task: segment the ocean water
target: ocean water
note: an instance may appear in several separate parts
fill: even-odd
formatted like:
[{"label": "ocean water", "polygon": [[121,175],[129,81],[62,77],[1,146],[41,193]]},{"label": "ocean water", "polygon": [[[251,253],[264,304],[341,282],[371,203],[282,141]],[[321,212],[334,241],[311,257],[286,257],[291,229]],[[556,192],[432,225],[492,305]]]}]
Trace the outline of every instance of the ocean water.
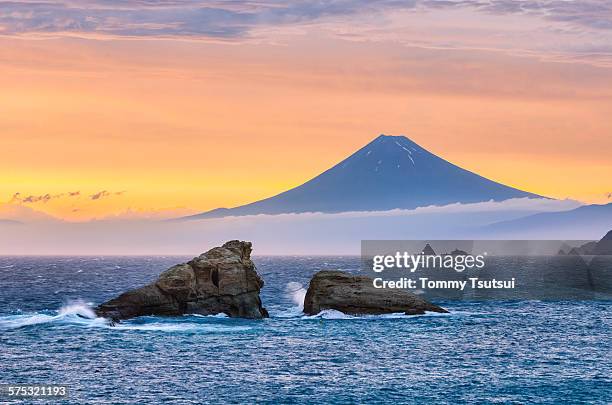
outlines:
[{"label": "ocean water", "polygon": [[476,403],[608,404],[612,402],[612,306],[610,301],[573,301],[439,302],[452,313],[411,316],[398,315],[351,317],[331,310],[314,317],[303,316],[300,306],[310,275],[321,269],[360,270],[358,257],[255,257],[255,262],[266,283],[261,296],[272,318],[258,321],[218,317],[186,316],[174,318],[148,317],[131,320],[110,328],[103,320],[82,318],[92,314],[90,308],[126,290],[153,281],[162,270],[189,257],[0,257],[0,384],[66,384],[71,392],[65,403],[120,403],[143,404],[166,403],[396,403],[443,404]]}]

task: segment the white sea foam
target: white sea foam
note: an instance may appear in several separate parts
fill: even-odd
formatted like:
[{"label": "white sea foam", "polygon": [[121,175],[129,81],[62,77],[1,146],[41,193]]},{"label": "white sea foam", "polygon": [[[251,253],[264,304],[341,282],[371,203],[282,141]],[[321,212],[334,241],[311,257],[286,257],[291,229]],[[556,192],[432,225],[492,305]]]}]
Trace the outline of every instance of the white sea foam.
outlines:
[{"label": "white sea foam", "polygon": [[307,315],[303,316],[303,319],[319,319],[317,318],[326,319],[357,319],[357,317],[345,314],[340,311],[335,310],[331,309],[327,309],[322,311],[315,315],[309,316]]},{"label": "white sea foam", "polygon": [[416,317],[433,316],[449,316],[454,314],[448,313],[444,313],[426,312],[425,314],[415,315],[407,315],[401,312],[395,313],[371,315],[349,315],[337,310],[327,309],[315,315],[310,316],[306,315],[302,316],[302,319],[318,319],[341,320],[352,320],[375,319],[383,320],[386,319],[412,319]]},{"label": "white sea foam", "polygon": [[0,329],[12,329],[35,325],[50,323],[55,323],[78,324],[85,326],[103,326],[107,324],[106,320],[102,318],[97,318],[90,306],[82,301],[71,301],[59,309],[56,315],[52,315],[43,313],[12,315],[0,317]]},{"label": "white sea foam", "polygon": [[[190,314],[176,320],[165,318],[161,321],[156,317],[149,317],[130,320],[112,325],[109,320],[97,317],[90,304],[79,300],[70,302],[61,307],[54,315],[47,313],[36,313],[0,316],[0,329],[14,329],[44,324],[53,324],[72,325],[82,327],[91,327],[106,328],[119,331],[148,331],[171,332],[218,333],[239,332],[253,329],[249,326],[239,325],[223,325],[207,323],[203,320],[191,322],[185,321],[190,317],[201,319],[215,319],[230,318],[225,314],[208,315]],[[303,310],[306,291],[300,283],[292,282],[287,284],[286,291],[287,296],[292,300],[295,306],[283,311],[273,314],[273,318],[284,318],[308,320],[318,319],[333,320],[386,319],[406,319],[415,318],[415,316],[402,313],[397,313],[377,315],[349,315],[333,309],[329,309],[312,316],[304,315]],[[429,312],[423,315],[416,316],[460,316],[473,315],[474,313],[462,311],[455,311],[451,314],[444,314]]]},{"label": "white sea foam", "polygon": [[299,309],[302,313],[304,306],[304,302],[307,290],[303,288],[302,284],[295,282],[288,282],[286,288],[286,294]]},{"label": "white sea foam", "polygon": [[77,315],[86,318],[91,319],[95,319],[96,315],[87,303],[85,303],[82,301],[73,301],[61,307],[58,313],[58,317],[64,317],[72,315]]},{"label": "white sea foam", "polygon": [[224,313],[220,313],[218,314],[211,315],[193,314],[186,314],[183,316],[190,316],[204,318],[228,318],[230,317],[226,314]]},{"label": "white sea foam", "polygon": [[300,282],[288,282],[285,288],[285,297],[291,300],[294,306],[284,310],[271,312],[272,317],[277,318],[298,318],[303,316],[304,302],[306,291]]},{"label": "white sea foam", "polygon": [[[197,322],[174,321],[167,319],[161,322],[153,321],[149,319],[160,319],[151,317],[144,319],[126,321],[112,325],[109,320],[97,317],[90,305],[82,301],[72,301],[61,307],[55,315],[44,313],[36,313],[12,315],[0,317],[0,329],[15,329],[34,325],[51,324],[73,325],[83,327],[99,327],[119,331],[144,331],[177,332],[219,333],[247,331],[252,327],[209,324]],[[187,315],[201,318],[228,318],[224,313],[210,316],[198,315]]]},{"label": "white sea foam", "polygon": [[131,331],[147,331],[170,332],[194,332],[215,333],[238,332],[250,330],[252,327],[242,326],[210,325],[198,323],[176,322],[156,322],[140,324],[133,324],[128,322],[126,323],[120,323],[112,328],[116,330]]},{"label": "white sea foam", "polygon": [[319,319],[339,320],[337,319],[346,320],[373,319],[390,319],[405,318],[412,317],[401,313],[396,313],[376,315],[352,315],[346,314],[340,311],[331,309],[326,309],[317,314],[312,316],[304,316],[303,319]]}]

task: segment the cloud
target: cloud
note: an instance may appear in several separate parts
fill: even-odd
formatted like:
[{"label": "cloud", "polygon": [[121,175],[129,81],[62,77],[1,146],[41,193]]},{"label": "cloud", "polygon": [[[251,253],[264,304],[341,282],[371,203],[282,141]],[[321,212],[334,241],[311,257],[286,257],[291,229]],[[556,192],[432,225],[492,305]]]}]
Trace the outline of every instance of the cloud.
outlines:
[{"label": "cloud", "polygon": [[80,191],[73,192],[54,194],[47,193],[39,195],[29,195],[25,196],[18,192],[14,193],[9,202],[11,204],[23,204],[42,203],[46,203],[52,200],[57,199],[64,197],[76,197],[80,195]]},{"label": "cloud", "polygon": [[104,190],[99,192],[98,192],[91,195],[88,197],[92,200],[99,200],[107,197],[114,196],[118,196],[123,195],[126,191],[111,192]]},{"label": "cloud", "polygon": [[106,197],[111,195],[110,193],[104,190],[97,193],[91,195],[88,197],[92,200],[98,200]]},{"label": "cloud", "polygon": [[[165,36],[227,38],[243,36],[252,27],[261,23],[257,21],[267,14],[268,8],[264,6],[262,10],[263,14],[250,9],[247,3],[231,2],[228,7],[221,3],[197,1],[85,1],[81,2],[63,1],[16,1],[12,2],[0,2],[0,23],[5,34],[57,34],[61,35],[76,34],[96,36],[135,37],[156,37]],[[265,20],[275,20],[276,13],[272,12]]]},{"label": "cloud", "polygon": [[122,212],[104,217],[99,220],[104,221],[113,221],[136,220],[165,220],[197,214],[199,211],[193,209],[182,207],[178,207],[174,208],[161,208],[157,209],[153,208],[144,209],[134,208],[128,208]]},{"label": "cloud", "polygon": [[190,0],[163,0],[159,1],[133,0],[87,0],[81,1],[59,0],[17,1],[0,1],[0,24],[5,35],[35,34],[79,34],[97,36],[140,37],[201,37],[227,39],[246,37],[256,28],[266,26],[291,25],[316,22],[324,19],[407,10],[436,10],[469,8],[480,12],[501,15],[536,15],[552,22],[561,22],[592,29],[612,30],[612,6],[609,2],[593,0],[577,1],[556,0],[530,1],[504,0],[455,0],[451,1],[429,0],[380,0],[375,2],[368,0],[296,0],[279,3],[266,0],[196,1]]},{"label": "cloud", "polygon": [[525,1],[517,0],[318,0],[294,0],[283,2],[264,0],[229,0],[225,1],[179,0],[28,0],[0,1],[0,35],[15,37],[81,37],[99,39],[119,38],[142,39],[162,38],[232,42],[267,39],[275,43],[274,35],[283,32],[301,31],[313,27],[323,27],[327,33],[348,40],[373,41],[381,40],[416,47],[443,49],[510,52],[516,55],[536,57],[555,62],[582,63],[612,68],[612,2],[600,0],[584,0],[578,1],[556,0]]},{"label": "cloud", "polygon": [[30,203],[41,202],[45,203],[52,199],[53,198],[57,198],[60,196],[53,196],[53,197],[49,194],[43,194],[45,195],[36,196],[32,195],[24,198],[22,201],[24,203]]},{"label": "cloud", "polygon": [[[584,204],[571,199],[559,200],[541,198],[515,198],[502,201],[489,201],[474,203],[455,203],[442,206],[431,205],[431,206],[418,207],[414,209],[395,209],[383,211],[356,211],[336,213],[311,212],[305,213],[269,214],[262,214],[242,216],[226,217],[227,219],[246,220],[254,218],[278,217],[276,218],[289,217],[307,219],[313,219],[320,218],[324,219],[345,218],[391,217],[409,216],[427,214],[454,214],[484,212],[553,212],[570,210],[578,207]],[[208,221],[212,219],[188,220],[186,220],[189,221]]]},{"label": "cloud", "polygon": [[[81,223],[34,223],[12,228],[10,233],[0,231],[0,254],[177,254],[191,256],[231,239],[251,240],[254,244],[255,254],[358,254],[362,240],[457,239],[473,239],[479,237],[482,227],[496,222],[524,217],[536,212],[571,209],[579,203],[568,201],[515,199],[504,202],[486,202],[475,204],[454,204],[442,207],[427,207],[414,210],[329,214],[316,213],[302,214],[264,215],[244,217],[233,217],[191,221],[163,221],[142,219],[131,211],[119,217]],[[574,225],[563,235],[552,232],[547,238],[579,239],[601,237],[607,224],[602,221],[595,227],[585,227],[580,224]]]}]

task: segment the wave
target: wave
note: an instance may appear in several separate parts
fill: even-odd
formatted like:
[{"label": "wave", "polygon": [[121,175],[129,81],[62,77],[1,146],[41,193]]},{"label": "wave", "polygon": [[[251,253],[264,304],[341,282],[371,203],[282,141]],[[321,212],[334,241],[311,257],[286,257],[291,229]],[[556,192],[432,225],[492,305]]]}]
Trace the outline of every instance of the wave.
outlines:
[{"label": "wave", "polygon": [[303,311],[305,297],[307,292],[300,283],[296,282],[288,282],[286,288],[286,294],[296,306],[300,311]]},{"label": "wave", "polygon": [[[192,314],[187,314],[182,317],[158,317],[154,316],[140,317],[114,324],[107,319],[97,317],[90,305],[79,300],[67,303],[56,311],[0,316],[0,330],[15,329],[45,325],[59,325],[92,328],[105,328],[116,331],[148,331],[171,332],[216,333],[243,332],[253,328],[250,326],[229,324],[221,319],[231,319],[225,314],[208,315]],[[377,315],[349,315],[336,310],[330,309],[322,311],[318,314],[310,316],[303,313],[304,297],[306,292],[300,283],[292,282],[287,284],[286,292],[288,297],[292,300],[295,306],[272,314],[272,319],[305,320],[323,319],[327,320],[402,319],[413,319],[419,317],[449,316],[454,315],[459,316],[474,315],[474,313],[465,311],[455,311],[451,314],[444,314],[429,312],[422,315],[407,315],[403,313],[396,313]]]},{"label": "wave", "polygon": [[142,324],[120,323],[112,328],[116,330],[139,331],[177,332],[196,332],[214,333],[235,332],[239,332],[251,330],[252,327],[242,326],[209,325],[192,322],[153,322]]},{"label": "wave", "polygon": [[102,318],[97,318],[90,306],[82,301],[73,301],[61,307],[58,311],[56,315],[50,315],[46,313],[41,313],[12,315],[0,317],[0,329],[13,329],[35,325],[54,323],[75,324],[95,326],[102,325],[108,325],[108,321]]},{"label": "wave", "polygon": [[383,314],[377,314],[351,315],[332,309],[324,310],[317,314],[311,316],[303,314],[302,319],[336,319],[365,320],[363,319],[372,320],[399,319],[413,319],[425,317],[446,317],[458,315],[463,316],[468,315],[472,315],[476,314],[463,311],[459,312],[445,313],[431,312],[427,311],[423,314],[412,315],[408,315],[402,312]]},{"label": "wave", "polygon": [[396,313],[369,315],[349,315],[337,310],[327,309],[315,315],[310,316],[308,315],[303,315],[301,319],[315,319],[338,320],[353,320],[376,319],[382,320],[387,319],[414,319],[415,317],[432,316],[446,316],[450,314],[445,314],[429,312],[419,315],[406,315],[404,312]]},{"label": "wave", "polygon": [[356,319],[359,317],[346,314],[340,311],[330,309],[324,310],[315,315],[310,316],[308,315],[304,315],[300,318],[302,319]]},{"label": "wave", "polygon": [[187,315],[183,318],[141,317],[119,323],[113,324],[107,319],[97,317],[90,305],[80,300],[70,302],[60,308],[54,315],[42,312],[4,316],[0,317],[0,330],[15,329],[47,325],[51,326],[56,325],[92,328],[104,328],[114,331],[148,331],[171,332],[217,333],[240,332],[250,330],[250,326],[236,325],[222,325],[207,323],[203,318],[217,319],[227,317],[224,313],[210,316],[196,315]]},{"label": "wave", "polygon": [[211,315],[193,314],[185,314],[186,317],[190,316],[202,318],[229,318],[229,316],[227,314],[223,313],[218,313],[220,314]]},{"label": "wave", "polygon": [[303,316],[304,302],[306,294],[306,290],[301,283],[297,282],[288,282],[285,288],[285,297],[289,299],[294,305],[293,307],[279,311],[272,312],[271,315],[274,318],[295,318]]}]

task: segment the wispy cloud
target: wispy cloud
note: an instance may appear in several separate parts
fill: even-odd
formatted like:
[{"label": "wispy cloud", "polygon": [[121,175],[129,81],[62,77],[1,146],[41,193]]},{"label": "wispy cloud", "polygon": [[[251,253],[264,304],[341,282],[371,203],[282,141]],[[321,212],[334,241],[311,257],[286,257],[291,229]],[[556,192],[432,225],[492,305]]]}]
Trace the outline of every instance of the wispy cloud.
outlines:
[{"label": "wispy cloud", "polygon": [[[537,212],[563,211],[579,205],[571,201],[515,199],[504,202],[487,202],[472,204],[455,204],[439,207],[426,207],[413,210],[327,214],[320,213],[271,215],[219,218],[194,221],[158,221],[168,213],[158,216],[130,210],[116,216],[77,224],[69,223],[49,225],[34,223],[12,228],[10,232],[0,232],[0,254],[110,254],[196,254],[205,246],[214,246],[223,240],[240,239],[253,241],[257,254],[358,254],[362,239],[472,239],[479,236],[481,227],[496,222],[518,218]],[[552,230],[546,238],[580,239],[599,238],[609,229],[605,220],[597,224],[580,224],[570,227],[563,235]],[[3,216],[0,203],[0,217],[21,220],[19,216]],[[296,232],[296,229],[307,229],[307,232]]]},{"label": "wispy cloud", "polygon": [[[456,203],[440,206],[434,205],[419,207],[412,209],[396,209],[381,211],[352,211],[337,213],[310,212],[302,213],[270,214],[261,214],[242,216],[230,216],[219,219],[243,221],[266,218],[297,218],[306,220],[317,219],[350,218],[385,217],[416,216],[426,214],[456,214],[482,212],[554,212],[570,210],[583,205],[580,201],[568,199],[560,200],[541,198],[516,198],[500,201],[488,201],[473,203]],[[189,221],[199,221],[203,222],[217,220],[215,219],[198,219]]]},{"label": "wispy cloud", "polygon": [[104,190],[97,193],[91,195],[88,197],[92,200],[98,200],[111,195],[108,192]]},{"label": "wispy cloud", "polygon": [[107,197],[114,196],[118,196],[122,195],[126,192],[125,191],[111,192],[104,190],[101,191],[90,195],[89,194],[89,198],[92,200],[99,200]]},{"label": "wispy cloud", "polygon": [[39,195],[23,195],[19,192],[15,192],[9,201],[10,204],[23,204],[42,203],[46,203],[52,200],[57,199],[64,197],[76,197],[80,195],[80,191],[74,191],[65,193],[53,194],[47,193]]},{"label": "wispy cloud", "polygon": [[536,15],[554,22],[562,22],[593,29],[612,30],[612,3],[600,0],[571,1],[561,0],[526,1],[514,0],[403,0],[323,0],[319,1],[295,0],[281,3],[264,0],[199,1],[185,0],[165,0],[157,1],[135,0],[85,0],[81,1],[63,0],[18,0],[13,1],[0,1],[0,22],[4,34],[9,35],[38,33],[43,34],[58,34],[75,33],[132,37],[159,36],[207,37],[223,39],[245,37],[255,28],[268,25],[282,25],[308,23],[331,17],[348,17],[359,14],[377,13],[392,10],[454,9],[469,8],[483,12],[504,15],[511,14]]},{"label": "wispy cloud", "polygon": [[[56,194],[47,193],[38,195],[25,195],[20,192],[14,193],[7,203],[10,204],[18,204],[16,205],[24,204],[47,203],[52,200],[63,198],[68,198],[72,199],[81,197],[81,191],[70,191]],[[126,193],[126,190],[118,191],[111,191],[103,190],[86,196],[90,200],[98,200],[113,196],[120,196]]]},{"label": "wispy cloud", "polygon": [[[340,37],[347,39],[373,40],[392,36],[391,41],[413,45],[444,49],[508,50],[525,55],[545,56],[547,60],[608,66],[612,66],[612,2],[605,0],[583,0],[579,1],[553,0],[530,1],[526,0],[334,0],[294,0],[281,3],[267,0],[232,0],[222,1],[172,0],[149,1],[145,0],[28,0],[0,1],[0,36],[49,37],[75,36],[93,38],[131,38],[140,39],[163,38],[224,41],[243,41],[255,38],[259,40],[269,32],[319,24],[327,26]],[[398,38],[403,29],[412,31],[410,36]],[[398,14],[402,16],[400,24],[390,24]],[[496,18],[508,19],[501,24]],[[450,17],[444,13],[458,13]]]},{"label": "wispy cloud", "polygon": [[128,208],[124,211],[97,219],[104,221],[119,221],[142,220],[163,220],[177,218],[195,214],[200,211],[184,207],[175,207],[171,208]]}]

